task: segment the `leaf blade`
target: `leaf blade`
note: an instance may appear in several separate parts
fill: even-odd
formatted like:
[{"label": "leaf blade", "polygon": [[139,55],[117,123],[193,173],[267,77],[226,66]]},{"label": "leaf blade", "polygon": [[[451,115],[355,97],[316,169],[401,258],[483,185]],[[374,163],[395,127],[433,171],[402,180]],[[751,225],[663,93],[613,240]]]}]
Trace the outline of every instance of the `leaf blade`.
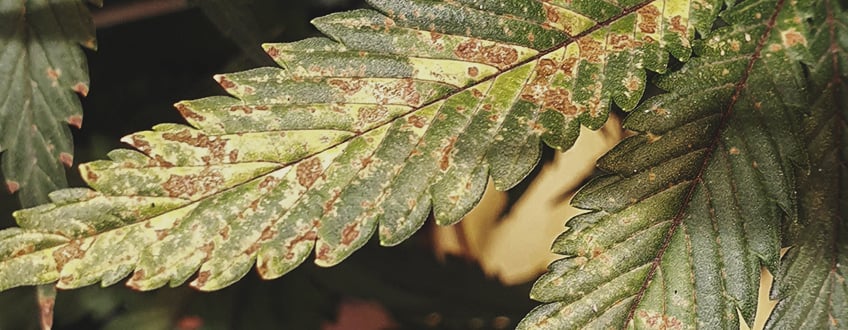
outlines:
[{"label": "leaf blade", "polygon": [[[274,279],[301,263],[314,248],[318,265],[327,266],[338,263],[364,244],[375,230],[385,245],[398,244],[421,226],[432,208],[439,224],[454,223],[479,200],[488,174],[500,189],[510,188],[528,174],[538,160],[541,140],[561,150],[572,145],[581,125],[600,127],[606,119],[612,97],[628,108],[642,95],[645,73],[639,62],[654,70],[664,70],[668,55],[659,38],[668,33],[693,41],[694,22],[678,16],[687,32],[659,28],[667,18],[657,14],[664,2],[694,8],[688,1],[644,1],[615,6],[605,3],[514,0],[502,4],[488,1],[437,2],[408,0],[371,2],[380,11],[358,10],[316,18],[315,25],[333,39],[309,39],[294,43],[264,45],[267,52],[282,68],[264,68],[214,77],[235,98],[215,97],[176,104],[191,126],[167,124],[123,138],[138,150],[109,153],[112,160],[82,165],[83,175],[102,195],[55,206],[66,212],[88,214],[78,225],[84,229],[60,228],[68,241],[47,249],[70,253],[70,260],[52,261],[59,273],[49,273],[63,289],[87,285],[102,277],[105,285],[135,269],[128,285],[141,290],[180,284],[199,271],[192,285],[202,290],[213,290],[237,281],[255,261],[261,276]],[[48,209],[18,212],[20,222],[58,226],[46,220]],[[658,38],[637,42],[617,34],[628,29]],[[46,252],[17,256],[5,262],[33,261],[47,257]],[[139,252],[133,255],[93,253],[109,247]],[[629,83],[627,95],[612,96],[610,91]],[[110,197],[125,204],[109,208]],[[619,70],[612,67],[625,62],[633,64]],[[120,211],[140,207],[140,214]]]}]

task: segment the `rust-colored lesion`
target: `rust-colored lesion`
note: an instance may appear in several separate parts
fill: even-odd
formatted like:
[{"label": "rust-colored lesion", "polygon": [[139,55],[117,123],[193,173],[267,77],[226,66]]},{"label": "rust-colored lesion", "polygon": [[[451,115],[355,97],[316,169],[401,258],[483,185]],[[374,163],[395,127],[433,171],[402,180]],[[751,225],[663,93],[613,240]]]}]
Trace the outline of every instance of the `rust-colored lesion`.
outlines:
[{"label": "rust-colored lesion", "polygon": [[82,247],[82,240],[74,239],[69,242],[65,245],[58,249],[54,251],[52,255],[56,264],[57,269],[60,273],[65,265],[72,260],[79,259],[85,256],[86,251]]},{"label": "rust-colored lesion", "polygon": [[73,164],[73,156],[70,154],[65,152],[61,152],[59,155],[59,159],[61,163],[62,163],[67,167],[71,167]]},{"label": "rust-colored lesion", "polygon": [[68,125],[69,124],[77,128],[78,129],[80,129],[82,125],[83,117],[80,115],[72,115],[67,118]]},{"label": "rust-colored lesion", "polygon": [[628,49],[633,49],[642,46],[643,42],[641,41],[635,40],[629,35],[611,33],[608,37],[608,43],[614,51],[620,51]]},{"label": "rust-colored lesion", "polygon": [[497,67],[502,70],[507,68],[514,64],[518,61],[518,52],[513,48],[497,44],[486,46],[482,46],[481,41],[476,39],[472,39],[459,44],[454,51],[455,55],[464,60],[472,61],[492,65]]},{"label": "rust-colored lesion", "polygon": [[658,28],[657,19],[661,13],[656,6],[652,4],[640,8],[637,12],[641,19],[641,23],[638,23],[638,27],[642,33],[651,34],[656,33]]},{"label": "rust-colored lesion", "polygon": [[427,122],[427,120],[423,117],[416,115],[412,115],[408,117],[407,118],[407,123],[408,123],[415,127],[420,129],[426,126]]},{"label": "rust-colored lesion", "polygon": [[386,117],[388,111],[385,106],[381,105],[377,105],[375,106],[365,106],[358,109],[357,117],[360,123],[364,125],[375,123]]},{"label": "rust-colored lesion", "polygon": [[442,148],[441,152],[441,156],[439,162],[439,169],[444,172],[447,171],[451,162],[452,154],[453,149],[454,149],[457,138],[456,136],[451,136],[447,141],[446,145]]},{"label": "rust-colored lesion", "polygon": [[792,47],[796,45],[807,45],[807,40],[803,35],[797,31],[793,30],[788,30],[790,31],[783,32],[782,35],[783,42],[786,47]]},{"label": "rust-colored lesion", "polygon": [[193,283],[192,282],[192,286],[197,287],[203,287],[208,281],[211,277],[211,272],[209,271],[203,271],[199,272],[197,277]]},{"label": "rust-colored lesion", "polygon": [[676,32],[684,38],[688,37],[688,30],[686,25],[682,24],[682,17],[678,15],[671,18],[671,30]]},{"label": "rust-colored lesion", "polygon": [[74,91],[80,95],[84,97],[86,97],[89,92],[89,87],[86,83],[80,82],[79,82],[73,86],[72,89]]},{"label": "rust-colored lesion", "polygon": [[344,79],[332,79],[328,80],[328,84],[333,87],[337,89],[342,91],[345,95],[352,95],[360,91],[366,84],[365,82],[356,78],[348,80]]},{"label": "rust-colored lesion", "polygon": [[193,111],[186,105],[182,103],[178,103],[174,105],[176,106],[175,107],[178,111],[184,118],[200,122],[205,120],[205,117]]},{"label": "rust-colored lesion", "polygon": [[170,197],[179,198],[191,198],[200,194],[204,194],[208,192],[213,191],[223,185],[225,181],[223,176],[220,172],[209,169],[205,169],[198,174],[180,175],[171,175],[166,182],[162,184],[162,188],[168,193]]},{"label": "rust-colored lesion", "polygon": [[219,75],[215,77],[219,84],[221,86],[226,89],[232,89],[236,87],[235,83],[226,78],[226,76],[220,75]]},{"label": "rust-colored lesion", "polygon": [[650,329],[663,329],[674,330],[683,329],[683,325],[680,320],[672,316],[662,313],[653,313],[646,311],[642,310],[637,313],[640,319],[644,321],[646,326]]},{"label": "rust-colored lesion", "polygon": [[575,116],[581,111],[573,102],[571,98],[571,93],[568,89],[561,87],[551,87],[551,78],[556,72],[562,68],[563,64],[557,62],[551,59],[542,59],[536,67],[533,81],[525,86],[520,97],[524,100],[541,106],[543,111],[552,110],[559,112],[566,116],[571,117]]},{"label": "rust-colored lesion", "polygon": [[298,182],[300,185],[307,188],[311,186],[316,180],[322,176],[323,172],[323,167],[320,158],[313,158],[308,160],[304,161],[297,165],[296,170],[296,174]]},{"label": "rust-colored lesion", "polygon": [[227,140],[212,136],[211,136],[198,132],[195,137],[190,130],[185,129],[175,133],[170,133],[172,132],[162,134],[162,138],[166,140],[187,144],[191,146],[208,150],[211,156],[205,156],[201,158],[207,165],[213,161],[221,161],[225,159],[226,155],[226,150]]},{"label": "rust-colored lesion", "polygon": [[584,37],[577,40],[578,45],[580,50],[581,58],[582,58],[591,63],[602,63],[602,58],[604,55],[603,44],[598,41],[588,37]]},{"label": "rust-colored lesion", "polygon": [[359,238],[361,234],[360,226],[360,222],[354,222],[348,224],[343,227],[340,243],[342,245],[349,245]]},{"label": "rust-colored lesion", "polygon": [[133,135],[131,138],[131,145],[138,149],[146,154],[149,154],[152,150],[150,143],[148,141],[144,140],[144,137],[140,135]]}]

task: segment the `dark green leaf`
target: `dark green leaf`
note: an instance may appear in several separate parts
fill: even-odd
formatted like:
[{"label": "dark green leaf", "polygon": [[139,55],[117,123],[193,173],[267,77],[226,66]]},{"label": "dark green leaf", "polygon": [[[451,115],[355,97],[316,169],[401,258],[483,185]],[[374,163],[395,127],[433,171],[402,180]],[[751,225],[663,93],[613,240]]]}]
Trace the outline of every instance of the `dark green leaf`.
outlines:
[{"label": "dark green leaf", "polygon": [[804,75],[800,60],[807,60],[807,8],[793,1],[743,1],[720,15],[729,24],[711,33],[696,49],[696,55],[679,71],[660,77],[656,85],[669,92],[652,98],[632,111],[624,126],[641,133],[624,141],[597,163],[608,175],[589,182],[573,200],[575,206],[593,211],[569,220],[570,229],[555,241],[553,251],[567,256],[551,265],[548,272],[537,281],[531,293],[533,298],[548,303],[531,312],[518,328],[574,329],[579,328],[681,328],[738,329],[737,310],[749,324],[754,319],[761,264],[775,270],[779,260],[781,219],[796,217],[794,166],[806,164],[797,123],[806,103]]}]

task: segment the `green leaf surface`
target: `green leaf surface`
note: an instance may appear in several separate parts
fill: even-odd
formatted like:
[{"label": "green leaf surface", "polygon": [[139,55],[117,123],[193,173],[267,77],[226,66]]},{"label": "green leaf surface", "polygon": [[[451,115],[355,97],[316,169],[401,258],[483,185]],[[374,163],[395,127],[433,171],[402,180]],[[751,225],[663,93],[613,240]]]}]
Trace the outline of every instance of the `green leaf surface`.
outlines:
[{"label": "green leaf surface", "polygon": [[845,158],[848,154],[845,121],[848,109],[848,86],[845,81],[848,67],[848,17],[838,1],[821,0],[814,21],[816,28],[813,32],[810,49],[816,56],[810,70],[811,90],[814,97],[810,114],[804,121],[804,135],[810,160],[810,170],[799,172],[799,222],[791,224],[788,236],[789,250],[777,275],[772,295],[781,299],[766,324],[769,329],[842,329],[848,326],[848,286],[845,281],[848,270],[848,205],[846,199],[848,184]]},{"label": "green leaf surface", "polygon": [[541,141],[561,150],[572,145],[582,124],[596,129],[605,122],[612,99],[625,110],[635,107],[645,88],[645,69],[663,73],[671,55],[686,61],[696,30],[706,32],[720,9],[717,3],[680,1],[620,1],[617,5],[604,1],[466,0],[454,1],[372,0],[375,10],[359,10],[334,14],[314,20],[314,24],[331,38],[315,38],[287,44],[265,44],[266,52],[282,66],[216,76],[217,81],[234,97],[213,97],[176,104],[190,125],[164,124],[123,139],[139,150],[112,151],[109,160],[82,165],[82,176],[94,190],[64,190],[51,194],[53,203],[15,213],[20,227],[0,232],[0,288],[57,281],[60,288],[73,288],[97,283],[112,284],[132,273],[128,286],[142,290],[183,283],[197,273],[191,285],[202,290],[215,290],[237,281],[255,264],[262,278],[277,278],[303,262],[314,249],[317,265],[330,266],[342,261],[377,232],[383,245],[397,245],[420,228],[432,210],[438,224],[455,223],[477,203],[490,176],[500,190],[512,187],[528,174],[539,159]]},{"label": "green leaf surface", "polygon": [[808,61],[807,9],[803,3],[787,1],[742,1],[720,15],[728,25],[717,29],[696,47],[696,55],[678,71],[658,78],[657,85],[668,92],[645,101],[625,121],[625,127],[641,133],[625,140],[597,163],[608,174],[585,185],[572,202],[575,206],[592,211],[569,220],[569,229],[554,242],[553,251],[567,257],[551,264],[548,271],[535,284],[530,296],[547,304],[538,307],[521,322],[520,329],[678,328],[739,329],[738,313],[751,325],[756,311],[761,264],[775,271],[779,261],[782,218],[796,219],[794,170],[806,165],[798,124],[807,99],[802,61]]},{"label": "green leaf surface", "polygon": [[[71,133],[67,124],[80,127],[82,123],[82,110],[77,94],[85,96],[88,92],[88,73],[84,55],[79,46],[95,49],[94,26],[85,3],[80,0],[13,0],[0,2],[0,153],[0,168],[6,180],[5,184],[9,191],[18,193],[25,207],[47,202],[46,196],[49,192],[67,186],[63,165],[71,166],[73,162],[73,150]],[[96,4],[100,1],[89,1]]]}]

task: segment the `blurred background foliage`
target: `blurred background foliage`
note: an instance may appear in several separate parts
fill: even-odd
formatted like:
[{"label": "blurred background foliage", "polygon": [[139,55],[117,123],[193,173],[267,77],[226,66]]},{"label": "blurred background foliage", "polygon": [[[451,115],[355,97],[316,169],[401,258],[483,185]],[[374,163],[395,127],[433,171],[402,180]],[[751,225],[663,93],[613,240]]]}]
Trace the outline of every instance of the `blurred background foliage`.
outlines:
[{"label": "blurred background foliage", "polygon": [[[386,249],[373,242],[334,268],[320,268],[308,262],[277,281],[261,281],[253,272],[234,285],[218,292],[203,293],[184,287],[137,293],[120,285],[107,288],[92,287],[58,292],[54,329],[419,329],[511,329],[535,304],[528,299],[530,283],[555,256],[547,252],[554,237],[559,234],[566,219],[578,212],[567,205],[571,195],[594,169],[594,161],[623,136],[619,124],[614,118],[599,132],[583,132],[576,146],[568,153],[556,155],[547,148],[541,166],[523,183],[509,192],[487,191],[480,205],[457,227],[436,228],[431,222],[414,237],[398,247]],[[308,22],[313,18],[332,12],[364,7],[364,0],[107,0],[103,9],[93,9],[99,47],[96,52],[87,52],[91,77],[91,92],[83,101],[85,118],[82,130],[75,131],[76,163],[105,158],[106,151],[123,147],[118,138],[163,122],[184,122],[172,106],[177,101],[224,94],[211,77],[215,73],[239,71],[260,66],[274,65],[258,46],[264,42],[287,42],[320,35]],[[0,329],[38,329],[38,314],[33,287],[0,292]],[[0,189],[0,229],[13,226],[12,212],[20,207],[16,199]],[[70,186],[84,186],[74,168],[68,174]]]}]

